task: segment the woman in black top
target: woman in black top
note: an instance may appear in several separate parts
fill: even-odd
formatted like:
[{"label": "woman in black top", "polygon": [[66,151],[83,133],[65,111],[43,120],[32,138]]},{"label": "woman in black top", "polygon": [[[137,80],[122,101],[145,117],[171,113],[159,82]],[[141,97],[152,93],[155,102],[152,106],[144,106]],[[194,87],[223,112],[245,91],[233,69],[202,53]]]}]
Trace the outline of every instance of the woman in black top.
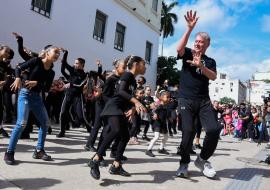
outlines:
[{"label": "woman in black top", "polygon": [[[18,110],[16,126],[13,130],[11,136],[8,148],[6,153],[4,159],[7,164],[11,165],[15,163],[14,157],[14,153],[17,143],[22,131],[26,124],[30,110],[32,110],[41,125],[38,135],[38,143],[33,155],[33,159],[42,159],[46,161],[52,160],[51,158],[44,150],[44,146],[46,137],[46,133],[49,125],[48,115],[41,96],[40,95],[41,91],[48,91],[52,83],[55,73],[52,69],[53,63],[56,62],[60,54],[59,48],[53,47],[52,46],[42,52],[41,57],[35,57],[30,59],[24,63],[17,66],[15,72],[16,78],[14,82],[11,86],[11,89],[14,90],[20,89],[18,100]],[[23,79],[20,78],[22,70],[23,71],[29,69],[27,76]]]},{"label": "woman in black top", "polygon": [[121,159],[126,146],[129,140],[129,133],[127,124],[133,114],[135,109],[133,107],[135,104],[135,107],[138,112],[142,111],[146,111],[145,107],[135,98],[133,97],[133,93],[136,88],[136,81],[135,77],[140,74],[144,74],[146,69],[145,66],[145,61],[141,57],[135,56],[128,56],[125,61],[128,67],[128,71],[123,74],[120,79],[118,85],[116,89],[116,95],[107,102],[101,116],[105,116],[108,120],[108,126],[106,126],[107,130],[102,143],[98,149],[97,153],[90,162],[91,171],[90,172],[93,178],[98,179],[100,178],[99,163],[100,159],[105,152],[109,144],[118,136],[120,137],[120,141],[118,146],[115,160],[109,170],[110,173],[125,176],[130,176],[130,174],[123,169],[121,163]]},{"label": "woman in black top", "polygon": [[8,65],[5,60],[7,60],[10,56],[11,49],[7,46],[0,46],[0,135],[1,133],[4,137],[8,137],[8,133],[4,130],[2,125],[3,119],[3,98],[2,91],[4,84],[5,86],[6,80],[6,76],[8,69]]}]

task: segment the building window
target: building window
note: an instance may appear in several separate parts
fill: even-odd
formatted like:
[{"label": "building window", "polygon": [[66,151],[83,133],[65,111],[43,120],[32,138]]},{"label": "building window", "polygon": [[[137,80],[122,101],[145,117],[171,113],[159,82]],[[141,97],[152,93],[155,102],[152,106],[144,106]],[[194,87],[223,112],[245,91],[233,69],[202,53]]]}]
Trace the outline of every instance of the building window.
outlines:
[{"label": "building window", "polygon": [[47,17],[50,17],[51,8],[52,2],[52,0],[32,0],[31,6],[31,10],[35,11],[36,12]]},{"label": "building window", "polygon": [[96,13],[95,23],[93,35],[93,38],[103,43],[104,41],[105,32],[105,28],[106,24],[107,16],[101,12],[97,10]]},{"label": "building window", "polygon": [[220,79],[226,79],[226,74],[220,74]]},{"label": "building window", "polygon": [[151,60],[152,47],[152,43],[151,43],[147,41],[146,42],[146,46],[145,55],[145,59],[147,64],[150,64]]},{"label": "building window", "polygon": [[114,48],[120,51],[123,51],[124,43],[125,31],[126,27],[123,25],[119,23],[117,23],[116,28],[115,37],[114,44]]},{"label": "building window", "polygon": [[220,92],[219,91],[218,87],[216,87],[215,90],[216,93]]},{"label": "building window", "polygon": [[156,12],[157,12],[158,6],[158,0],[153,0],[152,3],[152,9]]}]

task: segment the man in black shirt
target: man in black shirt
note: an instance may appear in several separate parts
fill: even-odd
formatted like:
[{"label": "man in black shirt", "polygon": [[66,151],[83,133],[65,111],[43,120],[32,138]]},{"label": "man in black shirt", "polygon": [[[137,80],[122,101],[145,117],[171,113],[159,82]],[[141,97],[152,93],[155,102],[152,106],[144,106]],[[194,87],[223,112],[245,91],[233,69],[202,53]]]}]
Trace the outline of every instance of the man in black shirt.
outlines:
[{"label": "man in black shirt", "polygon": [[[85,61],[83,58],[78,58],[75,60],[74,67],[70,66],[67,62],[68,51],[66,50],[62,50],[64,51],[64,55],[62,61],[61,71],[63,75],[70,82],[70,86],[66,91],[66,93],[63,101],[62,104],[60,116],[60,120],[61,130],[57,137],[60,138],[65,136],[65,129],[68,124],[69,118],[70,111],[71,106],[74,106],[75,112],[78,119],[75,124],[78,128],[80,124],[81,123],[85,123],[87,126],[87,130],[90,131],[90,125],[87,121],[84,114],[83,101],[83,88],[87,81],[87,75],[84,71],[84,67]],[[66,68],[69,73],[66,73]]]},{"label": "man in black shirt", "polygon": [[204,127],[206,134],[201,152],[195,161],[195,166],[199,168],[204,175],[211,178],[217,175],[215,171],[207,160],[211,157],[215,150],[218,142],[219,134],[218,126],[209,96],[209,80],[216,80],[216,64],[215,60],[205,55],[205,53],[210,44],[210,38],[208,34],[204,32],[197,33],[194,45],[194,50],[186,47],[190,35],[198,20],[196,16],[196,12],[188,11],[185,17],[187,24],[187,29],[180,41],[177,47],[178,59],[182,59],[183,63],[180,80],[181,89],[179,93],[179,101],[178,110],[182,118],[182,126],[183,130],[181,146],[181,155],[180,166],[176,174],[180,177],[188,177],[188,165],[190,161],[190,156],[189,154],[192,147],[193,141],[195,134],[195,129],[194,122],[197,117],[200,119],[202,127]]}]

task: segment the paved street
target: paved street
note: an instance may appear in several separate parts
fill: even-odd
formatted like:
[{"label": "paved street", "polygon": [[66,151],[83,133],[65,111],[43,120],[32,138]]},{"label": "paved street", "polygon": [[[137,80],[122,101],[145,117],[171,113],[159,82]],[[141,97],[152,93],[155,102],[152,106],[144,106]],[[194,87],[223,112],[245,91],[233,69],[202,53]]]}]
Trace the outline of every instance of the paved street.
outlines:
[{"label": "paved street", "polygon": [[[164,189],[177,190],[181,189],[192,190],[207,190],[211,189],[216,190],[231,189],[235,190],[250,189],[269,190],[270,182],[270,167],[258,162],[270,153],[270,149],[266,149],[266,145],[257,146],[257,144],[246,141],[240,142],[231,137],[223,137],[219,143],[216,153],[210,160],[217,171],[217,178],[213,180],[205,178],[194,165],[192,161],[190,165],[190,179],[176,178],[175,173],[179,165],[178,161],[180,157],[175,154],[178,143],[181,136],[177,135],[170,139],[167,148],[172,155],[166,156],[158,154],[156,150],[159,147],[155,145],[153,153],[157,155],[154,159],[145,155],[147,143],[143,142],[139,145],[128,145],[125,155],[129,158],[124,168],[132,174],[132,177],[113,176],[108,173],[108,168],[101,168],[101,180],[94,180],[89,173],[90,170],[86,163],[93,154],[88,152],[84,151],[83,147],[86,141],[87,134],[84,128],[69,130],[66,138],[58,139],[54,136],[58,132],[55,128],[52,135],[47,135],[46,150],[53,157],[54,161],[48,162],[32,159],[32,152],[37,139],[36,133],[32,134],[31,140],[20,140],[16,152],[15,157],[18,162],[17,166],[9,166],[5,164],[3,160],[4,152],[8,143],[8,139],[0,137],[0,189],[30,189],[34,190],[39,189],[83,189],[105,189],[105,188],[121,190],[146,189]],[[11,126],[7,128],[10,133]],[[192,156],[193,161],[197,156]],[[112,159],[106,158],[111,162]],[[58,129],[58,126],[53,127]]]}]

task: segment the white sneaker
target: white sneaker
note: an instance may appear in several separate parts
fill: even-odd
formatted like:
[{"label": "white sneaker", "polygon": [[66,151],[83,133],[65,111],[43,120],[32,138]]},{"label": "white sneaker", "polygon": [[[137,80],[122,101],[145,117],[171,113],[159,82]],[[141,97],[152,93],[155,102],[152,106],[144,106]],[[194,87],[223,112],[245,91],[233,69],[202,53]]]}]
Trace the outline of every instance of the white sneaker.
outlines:
[{"label": "white sneaker", "polygon": [[210,162],[202,159],[202,158],[199,157],[201,156],[198,156],[194,163],[197,168],[200,169],[201,173],[202,171],[204,175],[209,178],[212,178],[216,176],[216,172],[214,168],[212,167]]}]

